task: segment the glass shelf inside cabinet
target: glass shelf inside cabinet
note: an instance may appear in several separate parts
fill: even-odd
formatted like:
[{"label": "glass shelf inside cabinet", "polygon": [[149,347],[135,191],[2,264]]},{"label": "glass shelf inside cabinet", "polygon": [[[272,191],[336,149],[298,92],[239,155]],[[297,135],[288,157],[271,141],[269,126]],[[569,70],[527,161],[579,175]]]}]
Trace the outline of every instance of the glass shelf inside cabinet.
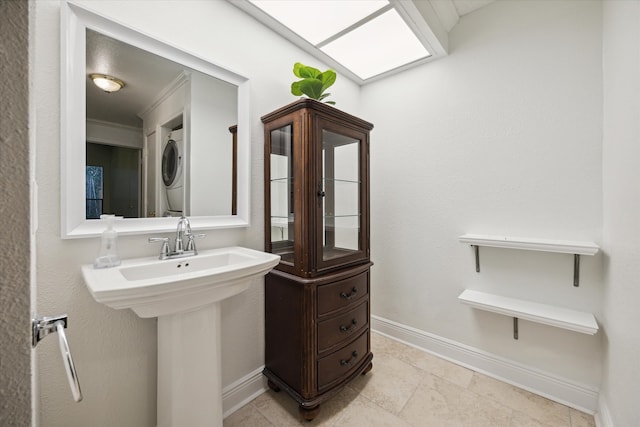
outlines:
[{"label": "glass shelf inside cabinet", "polygon": [[281,255],[281,261],[287,263],[293,263],[294,240],[293,189],[293,161],[292,128],[290,124],[281,128],[275,129],[271,132],[270,177],[271,212],[270,216],[271,224],[271,249],[273,253]]}]

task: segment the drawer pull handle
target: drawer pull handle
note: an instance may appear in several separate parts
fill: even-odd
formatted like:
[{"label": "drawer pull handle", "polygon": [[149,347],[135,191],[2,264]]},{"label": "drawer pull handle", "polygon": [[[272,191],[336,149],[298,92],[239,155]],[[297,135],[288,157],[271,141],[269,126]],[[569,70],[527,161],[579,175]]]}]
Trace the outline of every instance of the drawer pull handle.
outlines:
[{"label": "drawer pull handle", "polygon": [[357,358],[358,357],[358,353],[357,351],[353,351],[351,355],[352,356],[351,358],[347,360],[341,359],[340,361],[340,365],[343,366],[348,366],[350,367]]},{"label": "drawer pull handle", "polygon": [[352,332],[357,324],[357,320],[354,318],[349,326],[341,325],[340,328],[339,327],[341,333],[348,333]]},{"label": "drawer pull handle", "polygon": [[344,291],[340,293],[340,297],[345,299],[350,300],[354,298],[356,296],[357,292],[357,288],[355,287],[354,287],[351,289],[351,293],[348,294],[345,292]]}]

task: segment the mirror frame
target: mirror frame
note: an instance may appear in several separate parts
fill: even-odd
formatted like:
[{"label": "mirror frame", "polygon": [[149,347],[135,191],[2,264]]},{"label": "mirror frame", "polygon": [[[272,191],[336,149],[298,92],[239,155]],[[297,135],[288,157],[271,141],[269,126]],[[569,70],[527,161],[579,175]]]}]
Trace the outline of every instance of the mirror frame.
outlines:
[{"label": "mirror frame", "polygon": [[[237,180],[237,215],[189,217],[193,229],[207,229],[245,227],[249,226],[250,200],[250,98],[249,79],[231,70],[224,68],[198,56],[101,15],[75,3],[69,1],[61,4],[61,131],[60,135],[61,157],[61,180],[60,184],[61,202],[61,237],[66,239],[98,236],[106,228],[102,220],[86,220],[85,169],[86,153],[86,28],[94,30],[113,38],[145,50],[234,85],[238,87]],[[114,226],[120,234],[142,234],[175,231],[177,217],[156,217],[152,218],[129,218],[116,221]]]}]

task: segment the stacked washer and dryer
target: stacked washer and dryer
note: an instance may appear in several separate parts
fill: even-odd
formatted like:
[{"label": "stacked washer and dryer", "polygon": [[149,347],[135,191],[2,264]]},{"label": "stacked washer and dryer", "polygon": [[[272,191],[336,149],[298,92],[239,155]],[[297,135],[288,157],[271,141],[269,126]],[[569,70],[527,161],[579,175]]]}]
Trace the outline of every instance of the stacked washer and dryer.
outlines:
[{"label": "stacked washer and dryer", "polygon": [[163,182],[166,196],[168,213],[169,216],[183,216],[184,190],[184,172],[185,146],[183,136],[183,129],[177,129],[171,131],[167,136],[163,151],[161,165]]}]

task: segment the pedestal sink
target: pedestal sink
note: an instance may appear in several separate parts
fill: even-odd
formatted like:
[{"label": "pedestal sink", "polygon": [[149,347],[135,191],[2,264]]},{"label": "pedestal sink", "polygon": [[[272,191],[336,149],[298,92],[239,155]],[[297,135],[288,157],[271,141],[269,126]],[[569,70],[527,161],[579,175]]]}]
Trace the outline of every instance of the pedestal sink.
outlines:
[{"label": "pedestal sink", "polygon": [[158,317],[158,368],[157,419],[158,427],[177,427],[222,426],[222,399],[220,367],[220,301],[246,290],[256,278],[264,275],[279,263],[280,256],[241,247],[226,248],[202,251],[196,256],[176,259],[160,260],[154,257],[124,260],[118,268],[94,269],[93,265],[82,266],[83,277],[94,299],[114,309],[131,309],[141,318]]}]

